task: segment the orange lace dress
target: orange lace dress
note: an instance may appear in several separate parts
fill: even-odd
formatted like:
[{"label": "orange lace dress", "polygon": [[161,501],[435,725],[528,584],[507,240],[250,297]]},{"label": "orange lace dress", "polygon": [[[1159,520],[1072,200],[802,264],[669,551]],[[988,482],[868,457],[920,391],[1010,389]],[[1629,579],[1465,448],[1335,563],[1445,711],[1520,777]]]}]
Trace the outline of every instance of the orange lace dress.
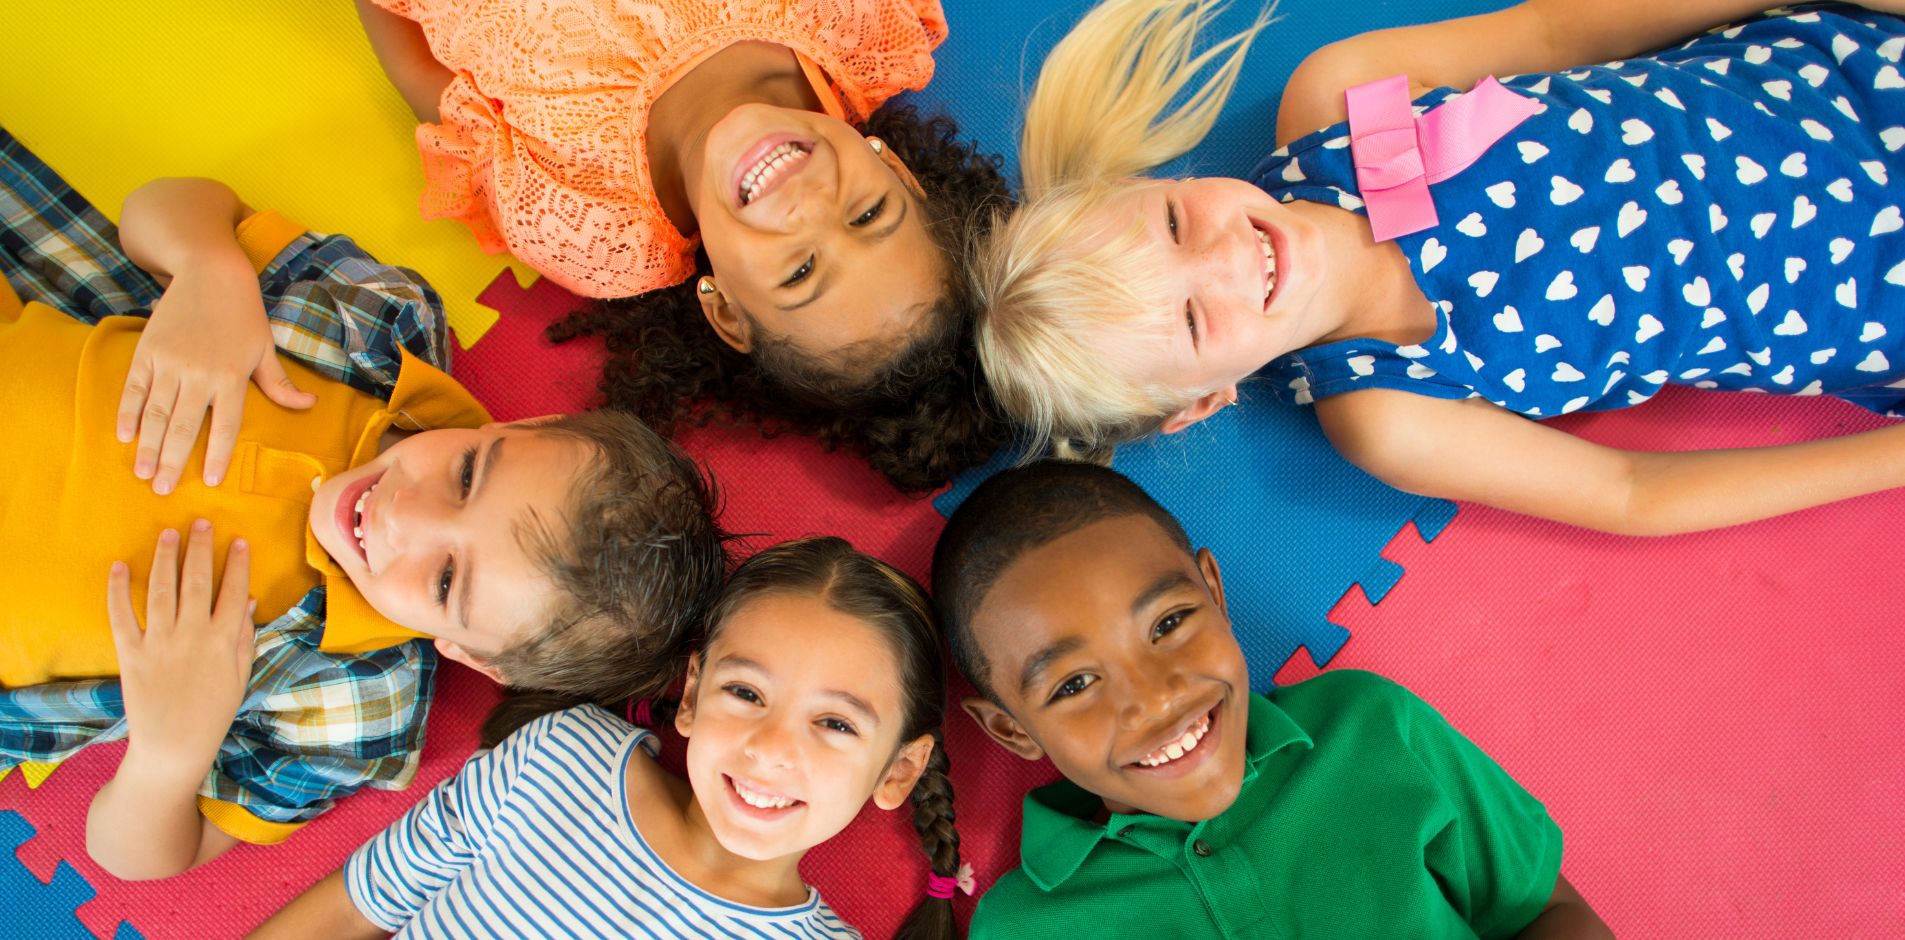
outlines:
[{"label": "orange lace dress", "polygon": [[933,73],[932,51],[947,35],[939,0],[375,0],[384,8],[421,24],[433,55],[456,74],[440,99],[440,123],[419,125],[417,137],[427,183],[421,202],[425,218],[454,218],[468,225],[486,251],[506,250],[556,283],[590,298],[627,296],[679,283],[692,274],[696,240],[677,231],[659,205],[649,173],[645,140],[650,106],[675,78],[711,53],[737,41],[768,41],[793,49],[811,76],[822,75],[850,121],[859,121],[900,91],[923,88]]}]

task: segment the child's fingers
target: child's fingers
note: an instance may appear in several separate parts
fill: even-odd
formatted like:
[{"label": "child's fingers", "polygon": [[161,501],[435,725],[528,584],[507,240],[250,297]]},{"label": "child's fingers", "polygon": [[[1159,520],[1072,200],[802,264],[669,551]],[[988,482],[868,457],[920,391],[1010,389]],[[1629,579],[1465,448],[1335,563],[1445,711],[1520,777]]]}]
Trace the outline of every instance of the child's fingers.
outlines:
[{"label": "child's fingers", "polygon": [[176,376],[155,372],[151,388],[143,407],[135,455],[134,472],[139,479],[150,479],[156,471],[162,442],[178,396],[178,380]]},{"label": "child's fingers", "polygon": [[237,538],[229,546],[225,566],[220,578],[220,585],[217,604],[213,611],[213,620],[220,622],[241,621],[249,619],[246,615],[249,607],[249,546],[245,539]]},{"label": "child's fingers", "polygon": [[109,572],[107,588],[107,613],[112,635],[122,666],[129,653],[137,648],[142,637],[139,624],[132,607],[129,568],[124,562],[115,561]]},{"label": "child's fingers", "polygon": [[225,476],[241,426],[245,396],[245,382],[240,378],[221,388],[211,403],[211,421],[203,470],[203,481],[208,486],[217,486]]},{"label": "child's fingers", "polygon": [[285,371],[274,348],[264,358],[252,374],[252,380],[269,399],[285,408],[304,409],[316,404],[317,396],[298,387]]},{"label": "child's fingers", "polygon": [[213,538],[210,523],[201,519],[194,523],[186,543],[183,569],[181,574],[177,610],[195,619],[202,613],[212,612],[213,588]]},{"label": "child's fingers", "polygon": [[139,428],[140,418],[149,395],[152,378],[151,364],[144,356],[136,356],[129,371],[119,404],[116,421],[116,437],[122,443],[132,443]]},{"label": "child's fingers", "polygon": [[153,564],[148,581],[146,621],[147,635],[155,635],[169,632],[176,618],[178,607],[176,592],[178,572],[178,531],[168,528],[161,533],[153,557]]},{"label": "child's fingers", "polygon": [[162,440],[157,469],[153,479],[153,490],[163,496],[174,489],[195,446],[207,410],[213,400],[211,391],[195,383],[180,385],[179,393],[173,404],[171,416]]}]

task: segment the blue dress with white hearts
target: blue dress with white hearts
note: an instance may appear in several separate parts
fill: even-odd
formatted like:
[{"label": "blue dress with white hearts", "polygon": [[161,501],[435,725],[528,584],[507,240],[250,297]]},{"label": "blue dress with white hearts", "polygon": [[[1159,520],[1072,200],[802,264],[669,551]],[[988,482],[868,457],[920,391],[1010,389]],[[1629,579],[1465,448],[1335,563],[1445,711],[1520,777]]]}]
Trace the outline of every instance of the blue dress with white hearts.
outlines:
[{"label": "blue dress with white hearts", "polygon": [[[1364,388],[1393,388],[1444,398],[1482,397],[1532,417],[1636,405],[1670,383],[1806,395],[1830,393],[1886,414],[1905,413],[1905,78],[1901,74],[1905,21],[1859,8],[1834,6],[1759,19],[1647,57],[1555,73],[1508,77],[1502,84],[1544,106],[1460,174],[1432,187],[1440,224],[1397,240],[1440,321],[1431,339],[1409,347],[1358,338],[1300,350],[1273,361],[1260,373],[1278,396],[1298,403]],[[1299,139],[1267,157],[1251,180],[1282,200],[1305,199],[1361,210],[1344,124]],[[1457,93],[1444,87],[1416,99],[1420,110]]]}]

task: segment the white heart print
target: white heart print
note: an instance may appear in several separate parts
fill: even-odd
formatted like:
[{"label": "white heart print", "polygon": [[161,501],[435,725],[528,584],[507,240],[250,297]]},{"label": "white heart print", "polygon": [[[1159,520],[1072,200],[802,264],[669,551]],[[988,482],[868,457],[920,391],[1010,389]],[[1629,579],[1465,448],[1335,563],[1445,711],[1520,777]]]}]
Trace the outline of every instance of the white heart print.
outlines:
[{"label": "white heart print", "polygon": [[1637,292],[1644,291],[1646,284],[1651,272],[1647,266],[1641,265],[1623,266],[1622,273],[1626,283],[1631,289]]},{"label": "white heart print", "polygon": [[1615,315],[1615,305],[1612,295],[1608,294],[1599,299],[1588,312],[1588,319],[1604,327],[1612,325]]},{"label": "white heart print", "polygon": [[1518,333],[1523,331],[1524,327],[1516,308],[1511,305],[1505,306],[1502,311],[1494,315],[1492,319],[1493,324],[1498,331],[1505,333]]},{"label": "white heart print", "polygon": [[1515,253],[1515,262],[1519,263],[1541,251],[1545,246],[1545,242],[1533,228],[1523,229],[1517,239]]}]

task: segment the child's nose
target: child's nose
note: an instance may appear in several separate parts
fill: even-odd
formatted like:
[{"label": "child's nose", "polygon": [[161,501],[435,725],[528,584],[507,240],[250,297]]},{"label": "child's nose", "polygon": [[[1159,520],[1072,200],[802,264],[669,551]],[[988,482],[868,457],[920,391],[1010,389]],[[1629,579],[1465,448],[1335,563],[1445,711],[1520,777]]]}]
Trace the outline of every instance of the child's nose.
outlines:
[{"label": "child's nose", "polygon": [[773,767],[793,767],[797,762],[797,740],[795,729],[788,727],[786,722],[778,720],[768,720],[760,723],[744,745],[744,752],[751,758],[764,766]]},{"label": "child's nose", "polygon": [[398,551],[407,551],[415,547],[420,541],[445,534],[450,520],[447,501],[429,492],[427,487],[407,485],[393,492],[385,508],[384,537],[391,548]]}]

